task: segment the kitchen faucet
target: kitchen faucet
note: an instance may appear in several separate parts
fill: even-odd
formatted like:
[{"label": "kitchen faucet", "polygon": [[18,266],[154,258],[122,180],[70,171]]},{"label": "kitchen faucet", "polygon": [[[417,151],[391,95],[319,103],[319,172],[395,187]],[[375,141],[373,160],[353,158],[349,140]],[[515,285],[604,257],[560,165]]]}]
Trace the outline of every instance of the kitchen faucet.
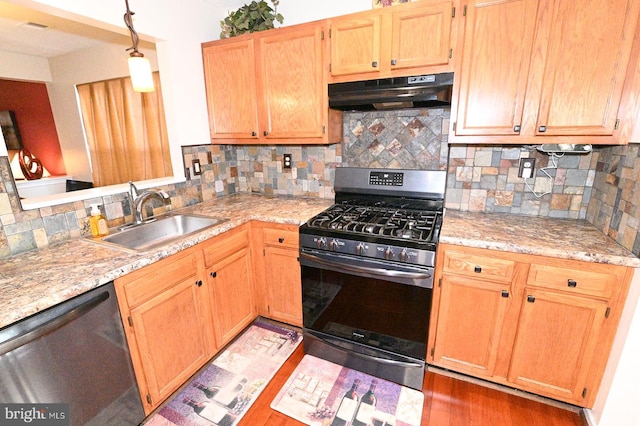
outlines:
[{"label": "kitchen faucet", "polygon": [[133,182],[129,180],[129,190],[131,210],[134,217],[134,221],[132,225],[139,225],[145,222],[143,219],[143,213],[142,211],[144,203],[151,198],[156,198],[162,201],[166,205],[170,204],[171,202],[169,195],[164,191],[147,190],[141,193],[139,191]]}]

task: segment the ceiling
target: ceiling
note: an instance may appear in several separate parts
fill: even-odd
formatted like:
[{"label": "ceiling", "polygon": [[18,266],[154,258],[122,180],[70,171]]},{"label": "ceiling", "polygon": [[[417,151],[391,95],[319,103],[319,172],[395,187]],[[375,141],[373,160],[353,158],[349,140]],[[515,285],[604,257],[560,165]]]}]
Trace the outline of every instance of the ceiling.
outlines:
[{"label": "ceiling", "polygon": [[97,44],[108,42],[124,44],[132,42],[129,36],[112,32],[50,15],[0,0],[0,50],[15,53],[47,58],[51,58],[74,51],[89,48]]}]

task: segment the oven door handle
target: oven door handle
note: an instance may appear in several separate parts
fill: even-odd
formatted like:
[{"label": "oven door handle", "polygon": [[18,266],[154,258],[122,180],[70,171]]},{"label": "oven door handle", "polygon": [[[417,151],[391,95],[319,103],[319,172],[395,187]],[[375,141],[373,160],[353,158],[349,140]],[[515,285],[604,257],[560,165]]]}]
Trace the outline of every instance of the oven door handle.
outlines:
[{"label": "oven door handle", "polygon": [[427,272],[411,272],[390,270],[379,268],[362,267],[333,261],[326,259],[322,257],[302,252],[300,254],[301,258],[304,258],[322,265],[336,269],[348,271],[357,273],[374,274],[382,277],[401,278],[415,280],[420,280],[429,279],[433,276]]}]

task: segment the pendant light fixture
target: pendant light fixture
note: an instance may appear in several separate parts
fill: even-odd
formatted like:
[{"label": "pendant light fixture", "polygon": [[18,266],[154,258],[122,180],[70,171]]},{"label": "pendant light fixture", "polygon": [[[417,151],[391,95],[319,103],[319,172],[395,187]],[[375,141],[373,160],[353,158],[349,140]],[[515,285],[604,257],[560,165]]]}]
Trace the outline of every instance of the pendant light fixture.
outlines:
[{"label": "pendant light fixture", "polygon": [[125,23],[130,32],[133,45],[126,51],[131,51],[128,60],[128,64],[133,87],[134,91],[141,92],[149,92],[154,91],[154,86],[150,63],[138,49],[139,38],[134,28],[132,17],[135,13],[130,11],[129,7],[128,0],[125,0],[126,6],[126,12],[124,16]]}]

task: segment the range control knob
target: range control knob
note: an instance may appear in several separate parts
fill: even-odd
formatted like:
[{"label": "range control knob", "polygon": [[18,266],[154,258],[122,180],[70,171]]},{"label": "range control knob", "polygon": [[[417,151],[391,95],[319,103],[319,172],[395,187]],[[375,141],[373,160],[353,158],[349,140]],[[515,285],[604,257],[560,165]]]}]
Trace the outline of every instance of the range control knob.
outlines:
[{"label": "range control knob", "polygon": [[325,249],[327,248],[327,244],[325,239],[323,238],[319,238],[316,242],[317,248],[321,249]]},{"label": "range control knob", "polygon": [[339,247],[338,241],[336,239],[332,239],[329,243],[329,250],[332,251],[337,251]]},{"label": "range control knob", "polygon": [[365,252],[365,246],[363,243],[359,243],[355,248],[355,254],[358,255],[363,255]]},{"label": "range control knob", "polygon": [[408,254],[406,250],[404,249],[399,253],[398,258],[399,260],[405,262],[408,260]]},{"label": "range control knob", "polygon": [[388,248],[384,251],[384,257],[386,260],[390,260],[393,258],[394,254],[390,247],[386,247]]}]

